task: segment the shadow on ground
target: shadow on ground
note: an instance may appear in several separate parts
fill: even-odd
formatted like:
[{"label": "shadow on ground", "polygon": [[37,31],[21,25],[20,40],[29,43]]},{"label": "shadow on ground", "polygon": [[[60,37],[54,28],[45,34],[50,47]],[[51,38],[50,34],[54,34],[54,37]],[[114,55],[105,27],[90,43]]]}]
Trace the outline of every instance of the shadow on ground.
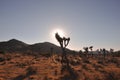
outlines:
[{"label": "shadow on ground", "polygon": [[36,70],[34,68],[30,67],[29,68],[28,66],[26,75],[20,75],[14,78],[13,80],[22,80],[30,76],[31,75],[32,75],[36,74]]},{"label": "shadow on ground", "polygon": [[78,80],[79,76],[78,78],[78,75],[73,68],[70,67],[72,66],[65,66],[67,65],[63,66],[62,65],[61,74],[65,75],[63,77],[62,76],[60,80]]}]

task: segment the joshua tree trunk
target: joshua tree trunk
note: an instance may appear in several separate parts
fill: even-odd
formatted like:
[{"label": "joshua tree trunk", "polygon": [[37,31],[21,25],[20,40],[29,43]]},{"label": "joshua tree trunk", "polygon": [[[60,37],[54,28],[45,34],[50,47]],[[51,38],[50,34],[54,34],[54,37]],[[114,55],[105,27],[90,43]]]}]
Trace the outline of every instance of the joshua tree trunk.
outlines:
[{"label": "joshua tree trunk", "polygon": [[69,43],[70,39],[71,38],[64,38],[66,37],[61,38],[57,32],[55,35],[55,36],[58,41],[60,44],[62,51],[62,58],[61,63],[63,67],[64,62],[68,67],[69,65],[69,60],[67,58],[65,49]]}]

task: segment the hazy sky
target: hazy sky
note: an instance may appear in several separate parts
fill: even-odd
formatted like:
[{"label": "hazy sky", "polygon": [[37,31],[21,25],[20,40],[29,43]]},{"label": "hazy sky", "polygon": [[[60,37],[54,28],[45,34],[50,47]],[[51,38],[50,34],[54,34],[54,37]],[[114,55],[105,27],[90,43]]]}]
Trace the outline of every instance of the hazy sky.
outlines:
[{"label": "hazy sky", "polygon": [[25,42],[29,44],[37,43],[42,42],[46,42],[44,41],[51,42],[57,44],[58,44],[55,40],[51,34],[56,29],[61,29],[66,35],[66,36],[71,38],[70,44],[69,47],[71,49],[79,50],[87,46],[94,46],[94,51],[98,48],[104,48],[108,49],[112,48],[116,50],[120,50],[120,0],[0,0],[0,41],[8,40],[14,38]]}]

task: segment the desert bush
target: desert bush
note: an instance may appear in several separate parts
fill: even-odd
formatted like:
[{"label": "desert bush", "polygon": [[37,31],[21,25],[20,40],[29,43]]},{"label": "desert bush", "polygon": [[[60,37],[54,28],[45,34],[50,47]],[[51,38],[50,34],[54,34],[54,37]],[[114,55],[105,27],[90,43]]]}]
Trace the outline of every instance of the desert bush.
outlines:
[{"label": "desert bush", "polygon": [[43,80],[52,80],[52,78],[48,78],[46,75]]},{"label": "desert bush", "polygon": [[7,61],[11,60],[11,57],[10,56],[6,56],[5,58]]},{"label": "desert bush", "polygon": [[90,61],[88,59],[84,59],[83,62],[84,63],[90,64]]},{"label": "desert bush", "polygon": [[7,60],[7,61],[11,60],[11,56],[6,54],[1,56],[0,57],[0,62]]},{"label": "desert bush", "polygon": [[97,63],[104,65],[104,62],[101,60],[100,59]]},{"label": "desert bush", "polygon": [[26,76],[32,75],[37,73],[37,69],[34,67],[31,66],[26,69],[27,71],[26,75],[28,75]]},{"label": "desert bush", "polygon": [[64,74],[61,78],[60,76],[60,80],[79,80],[79,78],[78,74],[73,68],[69,67],[67,67],[66,71],[65,69],[63,74]]},{"label": "desert bush", "polygon": [[52,55],[49,53],[42,53],[39,55],[46,57],[50,57]]},{"label": "desert bush", "polygon": [[5,54],[7,52],[3,51],[0,51],[0,54]]},{"label": "desert bush", "polygon": [[113,56],[116,57],[120,57],[120,51],[115,51],[117,52],[113,52]]},{"label": "desert bush", "polygon": [[70,61],[70,64],[74,66],[81,64],[80,63],[78,60],[74,59]]},{"label": "desert bush", "polygon": [[60,62],[62,60],[59,58],[55,58],[56,61]]},{"label": "desert bush", "polygon": [[82,67],[82,69],[89,70],[89,69],[86,64],[83,64]]},{"label": "desert bush", "polygon": [[111,71],[105,76],[105,80],[120,80],[120,73],[115,72]]},{"label": "desert bush", "polygon": [[16,67],[17,66],[21,68],[23,68],[28,65],[25,63],[16,63]]},{"label": "desert bush", "polygon": [[4,57],[0,57],[0,62],[6,61],[5,60],[5,58]]},{"label": "desert bush", "polygon": [[117,58],[112,58],[106,61],[109,63],[118,63],[118,62]]},{"label": "desert bush", "polygon": [[98,71],[103,72],[102,69],[104,68],[99,64],[93,64],[93,66],[97,72]]}]

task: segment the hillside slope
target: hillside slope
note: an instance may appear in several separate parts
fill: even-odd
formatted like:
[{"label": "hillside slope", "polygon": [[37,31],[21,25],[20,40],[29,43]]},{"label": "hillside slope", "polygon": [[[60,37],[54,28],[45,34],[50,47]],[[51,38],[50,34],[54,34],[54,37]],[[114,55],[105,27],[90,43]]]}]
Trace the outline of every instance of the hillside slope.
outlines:
[{"label": "hillside slope", "polygon": [[[25,52],[23,53],[28,52],[32,52],[35,53],[33,52],[38,53],[50,53],[52,51],[54,53],[61,53],[62,52],[60,47],[52,43],[48,42],[38,43],[30,45],[23,42],[15,39],[10,39],[12,40],[0,42],[0,51],[11,52],[21,52],[21,53]],[[73,52],[71,50],[67,49],[65,50],[68,52]]]}]

